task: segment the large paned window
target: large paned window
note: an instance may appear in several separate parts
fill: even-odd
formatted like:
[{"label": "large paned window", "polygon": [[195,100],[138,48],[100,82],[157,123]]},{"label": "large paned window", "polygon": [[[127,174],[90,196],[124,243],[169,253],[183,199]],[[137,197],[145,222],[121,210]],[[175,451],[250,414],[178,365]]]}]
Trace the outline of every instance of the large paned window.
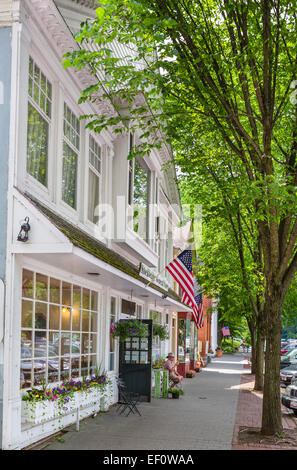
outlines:
[{"label": "large paned window", "polygon": [[98,207],[100,200],[101,174],[101,148],[91,135],[89,138],[89,164],[88,187],[88,219],[95,224],[97,224],[99,220],[99,214]]},{"label": "large paned window", "polygon": [[78,160],[80,144],[80,125],[79,120],[67,105],[68,104],[64,103],[64,123],[63,156],[62,179],[62,198],[64,202],[74,209],[77,207],[77,180]]},{"label": "large paned window", "polygon": [[[128,162],[128,203],[133,212],[133,230],[144,240],[148,243],[148,210],[150,199],[150,193],[149,189],[150,183],[151,173],[143,159],[136,158]],[[130,133],[130,150],[133,145],[133,137]]]},{"label": "large paned window", "polygon": [[53,278],[40,273],[24,269],[22,280],[22,308],[21,331],[21,369],[20,373],[21,387],[26,388],[39,385],[43,383],[52,383],[76,377],[88,376],[95,372],[97,366],[98,314],[98,293],[89,289]]},{"label": "large paned window", "polygon": [[148,216],[149,194],[149,181],[150,173],[143,161],[139,161],[135,158],[134,165],[133,204],[133,229],[143,240],[148,241]]},{"label": "large paned window", "polygon": [[27,173],[29,174],[45,187],[48,185],[48,155],[49,133],[51,121],[52,95],[52,85],[30,56],[29,61],[28,105],[27,143]]}]

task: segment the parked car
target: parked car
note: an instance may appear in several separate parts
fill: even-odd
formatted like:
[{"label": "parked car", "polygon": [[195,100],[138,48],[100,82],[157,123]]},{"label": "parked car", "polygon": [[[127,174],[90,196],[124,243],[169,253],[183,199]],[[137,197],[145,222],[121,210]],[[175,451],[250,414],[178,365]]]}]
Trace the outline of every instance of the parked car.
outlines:
[{"label": "parked car", "polygon": [[297,379],[297,363],[289,365],[289,366],[282,369],[280,375],[280,380],[282,384],[286,385],[290,385],[292,381],[293,380]]},{"label": "parked car", "polygon": [[295,378],[290,385],[289,384],[285,391],[283,395],[282,393],[281,400],[282,404],[287,408],[293,410],[293,411],[296,417],[297,415],[297,381]]},{"label": "parked car", "polygon": [[296,348],[297,347],[293,344],[289,344],[285,345],[281,350],[281,354],[283,355],[286,354]]},{"label": "parked car", "polygon": [[282,369],[289,366],[291,364],[293,364],[297,362],[297,348],[294,348],[293,350],[282,356],[281,355],[280,365],[280,369]]}]

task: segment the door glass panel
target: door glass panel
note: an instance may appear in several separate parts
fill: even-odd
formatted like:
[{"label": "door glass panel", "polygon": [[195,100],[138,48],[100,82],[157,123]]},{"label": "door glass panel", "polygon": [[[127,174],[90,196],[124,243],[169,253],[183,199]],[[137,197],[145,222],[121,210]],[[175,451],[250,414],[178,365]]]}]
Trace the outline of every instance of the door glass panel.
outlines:
[{"label": "door glass panel", "polygon": [[124,354],[124,362],[129,363],[131,358],[131,352],[129,351],[125,351]]},{"label": "door glass panel", "polygon": [[147,364],[149,363],[148,356],[148,352],[141,351],[140,354],[140,363],[143,364]]},{"label": "door glass panel", "polygon": [[131,343],[132,343],[131,345],[131,349],[135,349],[133,350],[137,349],[138,351],[139,347],[139,338],[132,338]]},{"label": "door glass panel", "polygon": [[148,348],[148,339],[146,338],[141,338],[140,341],[140,348],[143,350],[147,350]]},{"label": "door glass panel", "polygon": [[125,345],[125,349],[130,349],[131,347],[131,340],[129,337],[127,340],[126,338],[124,345]]},{"label": "door glass panel", "polygon": [[139,361],[139,351],[131,351],[131,363],[138,363]]}]

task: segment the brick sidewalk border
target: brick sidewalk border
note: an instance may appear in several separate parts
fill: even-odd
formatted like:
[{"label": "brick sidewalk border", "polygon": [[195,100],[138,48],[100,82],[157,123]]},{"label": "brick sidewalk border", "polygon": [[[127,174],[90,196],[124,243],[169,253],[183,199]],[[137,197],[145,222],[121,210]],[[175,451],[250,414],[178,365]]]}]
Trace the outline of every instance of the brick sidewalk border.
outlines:
[{"label": "brick sidewalk border", "polygon": [[[280,447],[275,445],[269,445],[252,443],[248,444],[239,444],[239,433],[240,427],[253,428],[261,428],[262,412],[262,402],[263,396],[262,392],[253,391],[255,378],[254,375],[245,373],[241,375],[240,389],[238,399],[236,417],[234,431],[233,435],[232,450],[280,450]],[[283,424],[284,429],[292,430],[297,429],[297,420],[292,413],[282,406]],[[247,362],[244,366],[244,369],[250,368],[249,358],[246,357]],[[286,447],[286,451],[288,449],[296,450],[297,447]]]}]

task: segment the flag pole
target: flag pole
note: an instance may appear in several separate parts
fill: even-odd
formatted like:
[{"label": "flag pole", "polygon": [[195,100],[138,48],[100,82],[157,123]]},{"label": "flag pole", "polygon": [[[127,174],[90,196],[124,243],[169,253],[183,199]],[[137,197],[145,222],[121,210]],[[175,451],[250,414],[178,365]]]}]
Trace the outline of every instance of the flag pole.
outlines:
[{"label": "flag pole", "polygon": [[[150,284],[152,284],[165,270],[167,266],[167,265],[150,281],[146,286],[146,288],[150,286]],[[171,262],[176,258],[177,258],[182,251],[184,250],[180,249],[179,250],[179,251],[174,257]]]}]

